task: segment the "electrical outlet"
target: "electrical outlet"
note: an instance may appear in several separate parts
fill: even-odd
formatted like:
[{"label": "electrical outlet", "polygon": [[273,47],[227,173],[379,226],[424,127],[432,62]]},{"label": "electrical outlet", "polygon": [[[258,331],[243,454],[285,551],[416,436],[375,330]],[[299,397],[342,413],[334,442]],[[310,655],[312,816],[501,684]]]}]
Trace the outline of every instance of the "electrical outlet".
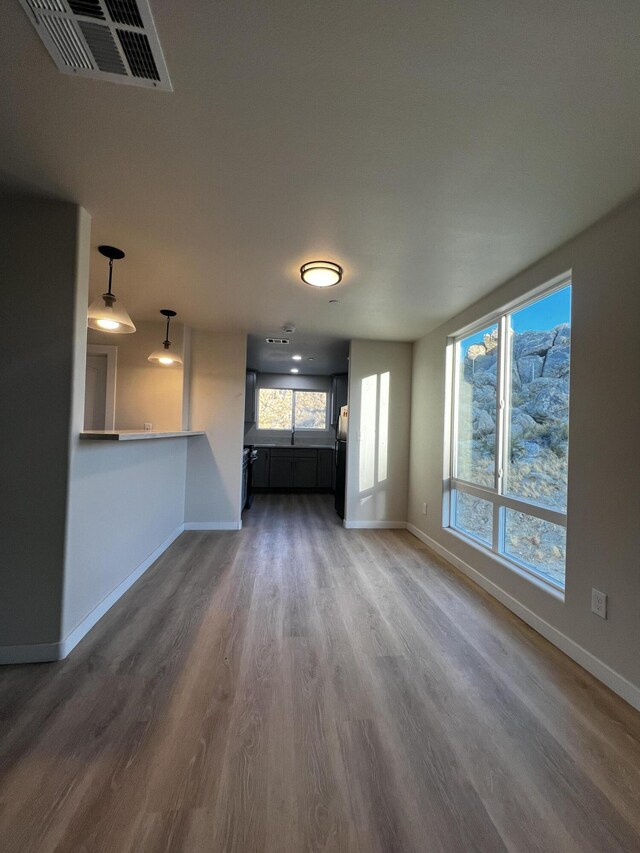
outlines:
[{"label": "electrical outlet", "polygon": [[423,502],[422,507],[422,511],[423,515],[427,516],[427,503],[425,502]]},{"label": "electrical outlet", "polygon": [[148,432],[152,431],[152,423],[146,422],[144,424],[144,431],[147,432]]},{"label": "electrical outlet", "polygon": [[592,601],[591,606],[592,612],[604,619],[607,619],[607,596],[604,592],[594,589],[592,591]]}]

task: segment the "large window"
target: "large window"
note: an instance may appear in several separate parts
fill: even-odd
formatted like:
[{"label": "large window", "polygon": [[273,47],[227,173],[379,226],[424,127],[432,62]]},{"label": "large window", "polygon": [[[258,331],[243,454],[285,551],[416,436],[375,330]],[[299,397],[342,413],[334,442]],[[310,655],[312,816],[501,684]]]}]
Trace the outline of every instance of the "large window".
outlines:
[{"label": "large window", "polygon": [[273,389],[261,388],[258,393],[258,418],[257,425],[258,429],[273,430],[290,430],[294,429],[315,430],[325,430],[327,426],[327,408],[328,396],[326,392],[320,391],[308,391],[285,389]]},{"label": "large window", "polygon": [[520,567],[563,589],[565,582],[565,558],[571,321],[571,282],[567,275],[553,286],[453,339],[453,395],[450,487],[448,491],[448,525]]}]

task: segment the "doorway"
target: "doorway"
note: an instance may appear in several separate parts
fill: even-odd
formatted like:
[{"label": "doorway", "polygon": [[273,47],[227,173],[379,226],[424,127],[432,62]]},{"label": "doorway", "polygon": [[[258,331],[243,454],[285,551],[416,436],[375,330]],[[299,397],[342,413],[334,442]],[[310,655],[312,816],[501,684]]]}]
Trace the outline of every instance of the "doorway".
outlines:
[{"label": "doorway", "polygon": [[113,346],[87,345],[85,384],[84,424],[84,430],[113,430],[115,419],[115,387],[116,375],[117,347]]}]

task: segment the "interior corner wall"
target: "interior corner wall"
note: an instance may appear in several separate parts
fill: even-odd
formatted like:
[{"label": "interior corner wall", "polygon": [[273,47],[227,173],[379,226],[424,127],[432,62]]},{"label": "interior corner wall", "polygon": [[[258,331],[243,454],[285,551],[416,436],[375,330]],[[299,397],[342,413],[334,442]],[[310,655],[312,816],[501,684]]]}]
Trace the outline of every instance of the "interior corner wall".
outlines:
[{"label": "interior corner wall", "polygon": [[23,646],[56,644],[60,638],[67,498],[74,347],[74,314],[80,223],[85,213],[76,204],[15,195],[0,196],[0,235],[4,285],[1,292],[2,333],[0,337],[2,404],[0,408],[2,475],[0,479],[0,566],[0,661],[3,649],[12,648],[16,661]]},{"label": "interior corner wall", "polygon": [[[136,321],[136,332],[132,334],[113,334],[89,329],[87,335],[88,344],[117,346],[117,368],[115,422],[116,429],[143,429],[145,423],[151,423],[154,431],[176,431],[182,428],[183,377],[185,372],[181,366],[163,366],[148,362],[150,352],[160,349],[166,333],[166,323],[159,321]],[[183,326],[179,323],[171,323],[172,351],[183,355]]]},{"label": "interior corner wall", "polygon": [[215,333],[193,330],[191,337],[191,369],[190,374],[191,430],[205,430],[205,435],[189,439],[185,504],[185,527],[207,529],[235,529],[241,526],[241,466],[244,425],[244,404],[246,367],[246,335],[242,333]]},{"label": "interior corner wall", "polygon": [[[481,583],[571,655],[635,704],[640,698],[640,358],[638,327],[640,319],[640,198],[635,198],[474,305],[414,344],[409,505],[409,523],[441,551],[475,570]],[[442,526],[445,402],[445,347],[447,336],[572,268],[572,334],[566,592],[564,602],[493,559],[489,553],[464,541]],[[593,586],[609,595],[609,613],[606,621],[591,613],[591,591]],[[427,518],[422,513],[422,502],[429,504]]]},{"label": "interior corner wall", "polygon": [[[404,526],[407,518],[407,494],[408,490],[412,349],[412,343],[356,339],[351,342],[349,369],[349,409],[345,527],[382,527]],[[383,434],[379,427],[384,416],[380,409],[380,381],[385,374],[389,374],[388,436],[385,448],[382,444]],[[369,376],[376,382],[376,417],[372,418],[367,408],[366,391]],[[376,427],[373,434],[366,438],[364,432],[372,426],[375,419]],[[364,460],[371,456],[372,467]]]}]

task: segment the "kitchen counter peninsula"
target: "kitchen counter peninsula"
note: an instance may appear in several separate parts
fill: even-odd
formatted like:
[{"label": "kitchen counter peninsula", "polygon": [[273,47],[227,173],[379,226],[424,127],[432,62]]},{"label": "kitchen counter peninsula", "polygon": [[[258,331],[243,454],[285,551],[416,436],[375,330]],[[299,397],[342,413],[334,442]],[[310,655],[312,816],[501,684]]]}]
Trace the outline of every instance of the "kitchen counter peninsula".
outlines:
[{"label": "kitchen counter peninsula", "polygon": [[205,431],[194,431],[190,430],[174,431],[152,431],[130,430],[86,430],[79,433],[80,440],[105,441],[120,441],[147,440],[182,437],[187,437],[203,435]]}]

